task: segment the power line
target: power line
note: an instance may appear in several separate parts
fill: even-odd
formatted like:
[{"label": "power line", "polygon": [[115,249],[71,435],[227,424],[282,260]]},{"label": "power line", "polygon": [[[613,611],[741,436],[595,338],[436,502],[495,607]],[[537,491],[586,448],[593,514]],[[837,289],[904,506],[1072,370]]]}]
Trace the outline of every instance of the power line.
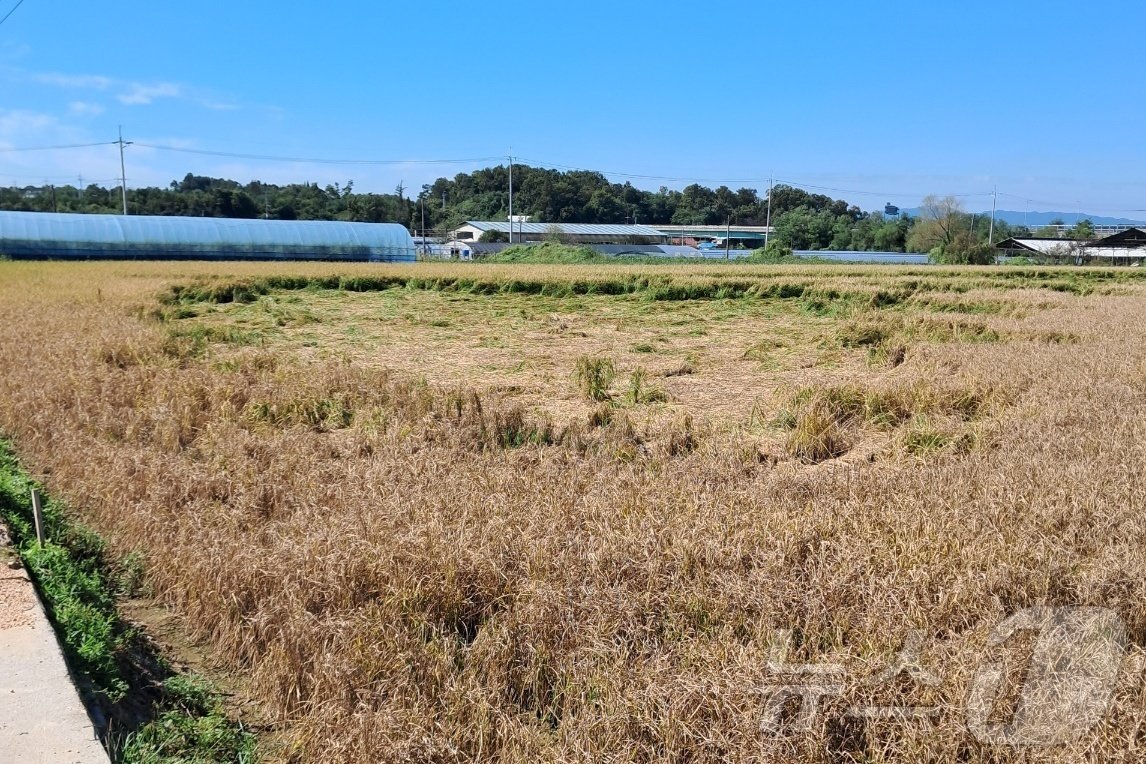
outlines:
[{"label": "power line", "polygon": [[[999,192],[999,196],[1014,199],[1032,204],[1047,205],[1053,207],[1059,207],[1068,208],[1080,205],[1084,207],[1100,206],[1105,209],[1115,212],[1146,212],[1146,210],[1129,208],[1115,208],[1078,200],[1072,201],[1052,201],[1026,198],[1018,195],[1001,192]],[[1070,210],[1061,210],[1067,212]]]},{"label": "power line", "polygon": [[[865,190],[821,185],[793,180],[754,178],[739,179],[657,175],[577,167],[536,159],[516,158],[519,162],[545,168],[577,172],[592,172],[608,177],[680,183],[729,184],[767,184],[771,187],[779,183],[802,189],[863,196],[890,198],[901,198],[914,195],[900,192]],[[360,159],[297,157],[218,151],[136,142],[137,146],[154,150],[234,159],[305,164],[373,166],[400,165],[446,165],[501,161],[504,156],[492,156],[445,159]],[[22,147],[0,147],[0,153],[12,153],[76,149],[128,144],[117,140],[101,142]],[[1030,203],[1073,207],[1081,202],[1056,202],[1030,199],[1018,195],[998,192],[999,196],[1015,199]],[[992,196],[991,191],[948,194],[958,198],[974,198]],[[1111,211],[1140,213],[1146,210],[1123,208]],[[1106,209],[1113,209],[1102,205],[1088,205],[1084,206],[1101,206]]]},{"label": "power line", "polygon": [[355,165],[441,164],[465,164],[498,160],[504,159],[498,156],[455,159],[412,159],[390,160],[344,159],[296,157],[237,153],[169,146],[138,142],[134,145],[155,150],[228,158],[307,164]]},{"label": "power line", "polygon": [[[794,181],[777,179],[778,182],[803,189],[810,189],[840,193],[886,197],[909,196],[903,193],[882,191],[878,192],[822,186]],[[969,193],[946,194],[944,195],[960,198],[991,196],[992,192],[967,192]]]},{"label": "power line", "polygon": [[8,153],[29,152],[55,150],[64,150],[114,145],[118,142],[114,141],[105,142],[78,144],[25,147],[0,147],[0,152]]},{"label": "power line", "polygon": [[[0,174],[0,179],[4,179],[11,182],[30,181],[27,185],[33,186],[42,185],[42,181],[55,181],[60,180],[77,181],[77,174],[63,175],[41,175],[37,174],[29,175],[22,175]],[[85,178],[87,184],[109,182],[119,182],[120,178],[116,177],[112,178]]]},{"label": "power line", "polygon": [[6,14],[0,20],[0,26],[23,4],[24,0],[18,0],[14,7]]},{"label": "power line", "polygon": [[[806,190],[824,191],[836,193],[886,198],[902,198],[916,195],[902,192],[863,190],[820,185],[787,179],[752,178],[744,179],[712,178],[650,175],[608,170],[583,168],[534,159],[519,158],[520,162],[546,168],[582,172],[595,172],[607,177],[611,177],[678,182],[713,184],[782,184]],[[991,191],[952,193],[943,195],[964,199],[983,198],[992,197],[995,192]],[[998,192],[998,196],[1004,196],[1034,203],[1067,206],[1077,205],[1079,202],[1051,202],[1026,199],[1016,195]],[[1146,212],[1146,210],[1109,208],[1101,204],[1086,203],[1082,206],[1098,206],[1118,212]]]},{"label": "power line", "polygon": [[[882,197],[896,197],[909,195],[896,192],[861,190],[824,186],[792,180],[763,178],[746,178],[742,179],[647,175],[618,171],[583,168],[576,167],[540,160],[520,158],[521,162],[547,168],[581,172],[595,172],[608,177],[618,177],[635,179],[714,184],[758,184],[781,183],[798,188]],[[970,192],[949,195],[962,198],[991,196],[991,192]]]},{"label": "power line", "polygon": [[649,175],[597,169],[576,167],[538,160],[518,157],[519,162],[547,168],[581,172],[593,172],[612,177],[620,177],[645,180],[655,180],[673,182],[682,182],[736,184],[745,183],[767,183],[767,178],[743,179],[720,179]]},{"label": "power line", "polygon": [[[766,184],[779,183],[807,190],[826,191],[836,193],[888,198],[906,197],[915,195],[899,192],[863,190],[826,186],[792,180],[763,178],[732,179],[728,178],[710,178],[679,176],[663,176],[570,166],[536,159],[518,158],[520,162],[546,168],[580,172],[594,172],[607,177],[662,181],[713,184]],[[1004,196],[1034,203],[1073,207],[1080,202],[1052,202],[1027,199],[1020,196],[998,192],[998,196]],[[947,194],[943,195],[966,199],[993,197],[994,191],[981,191]],[[1146,212],[1142,209],[1110,208],[1103,204],[1093,204],[1088,202],[1082,206],[1098,206],[1118,212]]]}]

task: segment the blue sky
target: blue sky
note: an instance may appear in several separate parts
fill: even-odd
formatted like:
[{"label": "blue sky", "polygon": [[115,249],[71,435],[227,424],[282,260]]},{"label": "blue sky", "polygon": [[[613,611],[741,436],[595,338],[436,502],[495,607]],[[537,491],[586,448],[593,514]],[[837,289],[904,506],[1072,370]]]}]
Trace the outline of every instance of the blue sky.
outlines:
[{"label": "blue sky", "polygon": [[[247,180],[341,182],[352,178],[359,190],[394,191],[497,162],[488,160],[443,164],[335,165],[210,156],[161,150],[144,145],[259,155],[384,160],[472,160],[513,154],[533,163],[602,170],[642,187],[680,187],[695,179],[710,185],[766,187],[769,174],[875,209],[887,201],[911,207],[926,193],[965,195],[967,208],[989,209],[991,188],[999,187],[999,208],[1076,211],[1146,218],[1146,203],[1146,123],[1140,97],[1146,82],[1146,53],[1126,30],[1146,27],[1146,4],[1134,2],[821,2],[538,2],[296,3],[206,0],[194,4],[131,0],[97,3],[26,0],[0,28],[0,149],[114,140],[118,124],[135,144],[127,149],[129,186],[165,184],[190,172]],[[0,184],[114,180],[120,170],[115,146],[0,154]],[[0,16],[17,1],[0,0]]]}]

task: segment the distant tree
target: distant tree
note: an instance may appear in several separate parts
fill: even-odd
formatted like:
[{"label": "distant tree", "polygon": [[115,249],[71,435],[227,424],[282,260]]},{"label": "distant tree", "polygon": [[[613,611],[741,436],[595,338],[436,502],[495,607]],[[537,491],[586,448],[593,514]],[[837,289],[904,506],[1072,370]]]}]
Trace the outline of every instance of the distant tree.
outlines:
[{"label": "distant tree", "polygon": [[396,219],[396,214],[389,202],[391,198],[383,195],[371,194],[352,194],[348,195],[344,193],[343,198],[346,208],[346,216],[349,221],[378,223]]},{"label": "distant tree", "polygon": [[1089,219],[1082,219],[1075,224],[1068,232],[1068,237],[1077,240],[1087,240],[1095,238],[1095,227],[1093,222]]},{"label": "distant tree", "polygon": [[552,224],[546,227],[545,241],[557,244],[571,244],[571,239],[558,225]]},{"label": "distant tree", "polygon": [[886,217],[880,212],[875,212],[860,219],[852,226],[850,249],[860,250],[903,251],[906,246],[906,237],[912,221],[904,216]]},{"label": "distant tree", "polygon": [[1029,235],[1029,231],[1020,226],[1013,226],[1004,220],[998,219],[994,223],[994,242],[998,242],[1008,238]]},{"label": "distant tree", "polygon": [[1046,225],[1038,227],[1032,235],[1036,238],[1060,238],[1063,236],[1062,231],[1065,224],[1061,218],[1056,218]]},{"label": "distant tree", "polygon": [[506,242],[508,241],[508,237],[506,233],[496,230],[489,230],[483,231],[478,241],[484,243],[495,243]]},{"label": "distant tree", "polygon": [[817,210],[805,205],[792,209],[772,218],[776,241],[794,250],[848,249],[852,246],[853,230],[853,221],[846,215],[836,215],[830,207],[824,206]]},{"label": "distant tree", "polygon": [[929,195],[921,202],[920,215],[912,229],[908,239],[908,246],[912,251],[927,252],[935,248],[951,244],[959,233],[970,228],[969,219],[958,200],[952,196],[941,197]]},{"label": "distant tree", "polygon": [[714,191],[698,184],[691,184],[682,191],[680,199],[672,218],[672,223],[680,225],[710,225],[724,222],[717,210],[717,196]]},{"label": "distant tree", "polygon": [[957,232],[951,240],[938,245],[930,250],[929,255],[932,261],[945,264],[990,264],[995,262],[996,250],[985,242],[976,237],[968,230]]},{"label": "distant tree", "polygon": [[243,191],[238,191],[220,188],[216,188],[213,192],[215,212],[218,217],[254,219],[259,216],[258,207],[250,195]]},{"label": "distant tree", "polygon": [[595,223],[621,223],[629,216],[623,201],[621,198],[604,189],[598,188],[593,192],[585,209],[585,215],[582,222]]}]

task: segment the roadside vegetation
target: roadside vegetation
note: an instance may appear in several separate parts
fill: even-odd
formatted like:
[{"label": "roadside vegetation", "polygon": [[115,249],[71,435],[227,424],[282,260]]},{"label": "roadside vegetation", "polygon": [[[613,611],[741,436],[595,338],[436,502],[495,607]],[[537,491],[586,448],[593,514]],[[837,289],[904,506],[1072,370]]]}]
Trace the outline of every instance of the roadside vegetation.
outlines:
[{"label": "roadside vegetation", "polygon": [[147,639],[119,617],[116,598],[134,595],[142,580],[137,556],[129,554],[118,562],[111,561],[104,543],[92,530],[70,520],[59,503],[47,500],[44,508],[46,544],[37,544],[29,494],[35,483],[20,468],[7,443],[0,441],[0,519],[9,529],[20,558],[36,584],[62,644],[71,669],[113,761],[125,764],[154,764],[177,761],[254,763],[254,737],[226,717],[216,691],[201,677],[177,674]]},{"label": "roadside vegetation", "polygon": [[[170,608],[258,702],[274,710],[285,742],[275,760],[359,762],[569,761],[1026,762],[1130,760],[1146,726],[1146,688],[1132,669],[1146,661],[1146,473],[1146,333],[1146,286],[1132,269],[477,264],[337,267],[314,264],[3,264],[0,276],[0,354],[27,361],[0,367],[0,427],[29,471],[105,544],[104,559],[132,558],[151,597]],[[1126,671],[1100,724],[1055,749],[990,746],[967,732],[965,703],[993,627],[1022,608],[1043,605],[1097,605],[1117,612],[1131,639]],[[812,727],[763,730],[778,629],[793,635],[789,663],[840,664],[849,678]],[[942,681],[868,686],[917,630],[923,633],[920,661]],[[931,721],[846,717],[847,707],[872,702],[939,709]],[[203,709],[192,681],[175,705]],[[1009,683],[1024,663],[1005,655]]]}]

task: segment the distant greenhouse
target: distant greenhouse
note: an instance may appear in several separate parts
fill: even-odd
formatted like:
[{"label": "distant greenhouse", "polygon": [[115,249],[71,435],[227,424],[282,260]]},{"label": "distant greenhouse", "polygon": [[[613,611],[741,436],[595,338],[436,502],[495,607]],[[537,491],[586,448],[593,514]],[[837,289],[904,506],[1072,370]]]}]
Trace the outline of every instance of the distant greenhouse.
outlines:
[{"label": "distant greenhouse", "polygon": [[0,211],[0,254],[15,259],[296,260],[411,262],[415,260],[415,244],[405,227],[395,224],[312,221],[282,221],[184,217],[97,215]]}]

